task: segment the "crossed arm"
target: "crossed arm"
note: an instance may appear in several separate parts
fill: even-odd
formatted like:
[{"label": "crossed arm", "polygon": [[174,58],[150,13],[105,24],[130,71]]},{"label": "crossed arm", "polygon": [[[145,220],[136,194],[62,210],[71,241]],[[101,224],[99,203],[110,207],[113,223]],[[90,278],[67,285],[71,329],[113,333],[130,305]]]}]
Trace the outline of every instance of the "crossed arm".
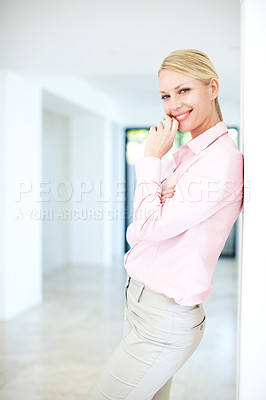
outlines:
[{"label": "crossed arm", "polygon": [[127,240],[131,247],[142,241],[158,241],[167,239],[178,235],[193,226],[203,221],[227,205],[237,207],[241,204],[242,198],[242,188],[243,184],[240,173],[242,168],[241,159],[237,160],[237,164],[233,165],[226,158],[222,164],[213,154],[209,154],[197,163],[193,164],[180,178],[175,186],[175,190],[168,193],[162,192],[161,179],[161,163],[159,159],[155,157],[143,157],[136,162],[136,172],[137,182],[134,200],[134,206],[133,223],[128,227],[127,234]]}]

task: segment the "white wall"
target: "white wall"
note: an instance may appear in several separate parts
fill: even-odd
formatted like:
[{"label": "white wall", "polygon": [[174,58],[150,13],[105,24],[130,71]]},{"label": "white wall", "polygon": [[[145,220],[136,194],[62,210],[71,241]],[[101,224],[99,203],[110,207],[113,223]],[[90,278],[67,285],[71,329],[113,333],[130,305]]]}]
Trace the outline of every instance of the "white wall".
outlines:
[{"label": "white wall", "polygon": [[41,223],[38,212],[39,212],[38,189],[41,177],[41,90],[28,79],[22,78],[13,73],[5,71],[0,73],[1,94],[0,99],[1,111],[0,115],[1,139],[0,153],[1,171],[1,197],[0,252],[1,256],[0,273],[0,320],[7,320],[40,302],[42,297],[41,276]]},{"label": "white wall", "polygon": [[266,348],[265,341],[266,323],[265,300],[266,267],[265,254],[265,225],[266,217],[265,200],[266,196],[265,173],[266,169],[264,164],[265,160],[266,139],[265,128],[265,104],[266,82],[265,78],[266,62],[265,40],[266,36],[266,4],[264,0],[242,0],[241,6],[242,32],[242,100],[242,125],[241,129],[244,140],[245,184],[245,200],[243,214],[243,246],[241,276],[241,288],[239,300],[240,309],[239,324],[238,371],[238,400],[248,400],[252,399],[261,400],[266,400],[266,383],[265,379],[266,363]]},{"label": "white wall", "polygon": [[3,319],[5,312],[5,306],[4,302],[5,296],[5,270],[4,266],[6,261],[5,260],[5,226],[2,221],[4,221],[5,209],[5,190],[6,192],[5,183],[6,176],[5,165],[5,160],[4,153],[5,155],[6,127],[7,101],[7,73],[0,70],[0,108],[1,112],[0,117],[0,180],[1,184],[0,207],[0,222],[1,220],[0,229],[0,292],[3,295],[0,298],[0,318]]},{"label": "white wall", "polygon": [[43,185],[42,204],[42,253],[43,275],[47,276],[67,266],[69,262],[69,220],[64,210],[68,208],[68,199],[71,194],[71,185],[69,171],[69,161],[70,151],[69,147],[70,133],[70,122],[68,118],[52,112],[48,110],[44,110],[43,115],[42,157],[42,181]]},{"label": "white wall", "polygon": [[106,167],[109,172],[109,178],[111,182],[111,189],[112,197],[109,217],[111,221],[111,225],[112,229],[110,234],[112,238],[111,256],[113,265],[119,267],[123,267],[125,246],[125,196],[126,192],[125,171],[125,130],[117,124],[112,123],[111,126],[111,147],[110,147],[112,158],[110,168]]},{"label": "white wall", "polygon": [[[1,216],[0,235],[0,319],[7,320],[42,301],[42,260],[45,265],[44,274],[47,275],[70,263],[74,266],[78,264],[90,265],[101,264],[112,266],[114,258],[121,255],[124,244],[124,229],[123,218],[113,219],[112,212],[114,207],[112,198],[116,196],[114,182],[123,180],[124,166],[124,131],[119,123],[114,123],[119,115],[117,103],[107,96],[92,89],[80,79],[48,79],[49,83],[40,79],[24,77],[2,70],[0,76],[1,89],[0,98],[1,113],[0,118],[0,177],[1,183],[0,212]],[[64,203],[67,221],[56,222],[47,209],[44,199],[52,195],[49,205],[53,209],[53,213],[61,210],[54,198],[56,194],[53,182],[57,178],[69,178],[70,185],[73,185],[73,192],[69,203]],[[45,111],[43,124],[44,136],[42,141],[42,93],[49,91],[49,101],[54,101],[50,111]],[[79,184],[84,183],[92,186],[92,190],[80,197],[87,188]],[[77,215],[79,210],[87,212],[84,221],[84,214]],[[61,115],[67,115],[71,124]],[[47,103],[47,96],[43,96],[43,101]],[[42,246],[42,223],[43,227],[43,249]],[[91,113],[90,107],[98,113]],[[44,179],[50,179],[47,186]],[[117,208],[123,209],[122,202]],[[51,112],[54,106],[56,113]],[[64,189],[60,185],[59,192]],[[42,169],[42,155],[44,160]]]},{"label": "white wall", "polygon": [[109,194],[108,197],[108,201],[104,202],[104,225],[105,229],[104,234],[104,246],[105,264],[113,267],[124,268],[125,232],[125,195],[126,191],[125,176],[125,129],[120,126],[119,125],[107,120],[105,123],[104,150],[104,192]]},{"label": "white wall", "polygon": [[[71,121],[70,158],[71,182],[75,187],[70,210],[77,218],[71,217],[70,256],[69,261],[71,265],[80,264],[102,264],[112,266],[119,265],[123,262],[124,242],[124,194],[120,192],[125,190],[125,168],[124,161],[125,139],[123,124],[123,111],[122,106],[109,96],[93,88],[84,80],[71,77],[37,79],[37,81],[44,90],[44,101],[47,107],[58,114],[67,115]],[[82,202],[76,200],[82,195]],[[82,180],[86,182],[81,189]],[[80,191],[90,190],[87,194]]]},{"label": "white wall", "polygon": [[222,112],[223,114],[223,118],[227,126],[235,127],[240,128],[240,101],[237,103],[233,102],[229,102],[221,103]]},{"label": "white wall", "polygon": [[[124,158],[125,144],[124,129],[118,124],[91,113],[71,102],[45,91],[44,96],[44,103],[47,110],[44,114],[44,145],[43,152],[46,163],[46,177],[63,176],[62,167],[58,158],[60,151],[59,147],[66,146],[62,141],[66,135],[62,135],[69,129],[68,155],[63,163],[68,162],[68,178],[73,190],[71,202],[64,205],[68,212],[67,218],[68,224],[64,234],[70,230],[73,241],[69,238],[69,255],[64,258],[69,265],[84,264],[82,265],[102,264],[112,266],[121,264],[123,260],[124,244],[124,222],[125,162]],[[58,221],[42,221],[46,227],[44,231],[44,262],[49,263],[43,268],[49,272],[56,270],[56,260],[61,259],[63,262],[63,243],[67,243],[67,239],[63,240]],[[53,255],[46,254],[46,248],[48,251],[50,246],[55,249]],[[68,129],[64,122],[69,121],[70,125]],[[61,204],[57,204],[60,211]],[[53,243],[49,243],[53,237]],[[62,251],[60,253],[60,242]],[[56,208],[54,203],[54,213]],[[54,267],[50,267],[53,262]]]},{"label": "white wall", "polygon": [[[94,88],[85,80],[71,76],[56,76],[58,77],[35,78],[36,83],[46,91],[55,97],[55,96],[63,100],[60,105],[54,102],[54,106],[56,106],[58,111],[64,107],[63,113],[67,110],[68,114],[71,114],[71,109],[74,108],[78,109],[98,115],[107,120],[119,123],[121,122],[121,108],[117,101],[110,96]],[[70,103],[70,107],[66,106]],[[76,110],[74,114],[78,114]]]},{"label": "white wall", "polygon": [[89,265],[90,264],[102,264],[105,260],[105,246],[108,245],[103,242],[106,219],[104,214],[106,201],[110,195],[106,190],[104,176],[104,157],[105,127],[104,120],[100,117],[93,114],[88,114],[88,117],[73,118],[71,122],[71,128],[70,147],[71,151],[70,164],[70,178],[74,188],[72,197],[70,201],[70,209],[72,210],[73,216],[70,227],[70,262],[72,265],[79,264]]},{"label": "white wall", "polygon": [[[81,264],[85,265],[102,264],[111,266],[120,265],[123,260],[124,242],[124,197],[121,191],[125,190],[124,163],[125,138],[123,126],[114,122],[118,117],[121,119],[121,112],[115,112],[117,104],[110,98],[91,88],[86,82],[79,79],[56,78],[37,81],[45,88],[44,95],[44,106],[57,115],[67,117],[70,122],[70,133],[69,156],[70,179],[73,187],[73,193],[71,201],[68,206],[69,214],[68,218],[72,233],[69,243],[69,261],[72,265]],[[95,112],[90,112],[90,106]]]}]

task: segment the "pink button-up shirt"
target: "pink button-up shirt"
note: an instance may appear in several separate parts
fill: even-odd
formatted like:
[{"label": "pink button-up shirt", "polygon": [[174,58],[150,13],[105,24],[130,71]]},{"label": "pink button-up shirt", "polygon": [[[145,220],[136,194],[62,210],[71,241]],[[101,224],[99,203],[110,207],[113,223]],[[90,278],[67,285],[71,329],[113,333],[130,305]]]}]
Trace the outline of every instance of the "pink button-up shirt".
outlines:
[{"label": "pink button-up shirt", "polygon": [[[152,290],[174,299],[176,303],[184,305],[194,305],[202,303],[210,293],[213,287],[212,276],[217,264],[217,261],[235,221],[241,212],[243,201],[243,156],[229,135],[225,124],[223,120],[179,148],[173,155],[172,159],[161,172],[161,160],[156,157],[142,157],[135,163],[136,173],[136,189],[134,197],[134,208],[133,223],[129,225],[126,236],[131,249],[124,255],[124,263],[129,276],[138,281],[143,283]],[[176,184],[176,192],[172,198],[168,198],[164,204],[161,203],[161,192]]]}]

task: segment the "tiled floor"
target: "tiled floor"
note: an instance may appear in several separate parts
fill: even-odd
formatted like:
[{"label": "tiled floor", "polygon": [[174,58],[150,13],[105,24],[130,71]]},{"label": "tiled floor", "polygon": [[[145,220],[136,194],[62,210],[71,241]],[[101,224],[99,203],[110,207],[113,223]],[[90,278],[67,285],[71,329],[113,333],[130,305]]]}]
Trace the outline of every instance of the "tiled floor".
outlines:
[{"label": "tiled floor", "polygon": [[[126,276],[123,266],[117,266],[110,271],[100,267],[73,267],[44,280],[44,303],[7,323],[0,323],[0,400],[89,400],[89,394],[108,358],[121,338],[124,304],[123,292]],[[235,400],[236,328],[237,260],[227,259],[220,259],[213,279],[214,290],[204,304],[206,315],[206,326],[204,336],[197,350],[175,376],[171,394],[171,400]]]}]

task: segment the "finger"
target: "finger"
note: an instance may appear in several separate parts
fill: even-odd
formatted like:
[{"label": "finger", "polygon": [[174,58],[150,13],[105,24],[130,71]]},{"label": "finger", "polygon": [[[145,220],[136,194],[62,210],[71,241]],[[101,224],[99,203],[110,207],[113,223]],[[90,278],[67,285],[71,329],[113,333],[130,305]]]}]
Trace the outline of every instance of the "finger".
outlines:
[{"label": "finger", "polygon": [[161,118],[164,120],[168,119],[166,118],[168,117],[170,117],[166,114]]},{"label": "finger", "polygon": [[152,133],[156,132],[157,128],[155,126],[151,126],[150,130],[148,131]]},{"label": "finger", "polygon": [[162,195],[163,195],[175,192],[175,189],[168,189],[164,191],[163,190]]},{"label": "finger", "polygon": [[166,198],[173,197],[175,193],[176,192],[169,192],[171,193],[166,193],[162,195],[161,194],[161,198]]},{"label": "finger", "polygon": [[172,198],[174,195],[174,193],[170,194],[168,194],[161,197],[161,200],[166,200],[168,198]]},{"label": "finger", "polygon": [[177,135],[176,134],[179,126],[179,122],[174,118],[171,120],[173,120],[172,125],[172,130],[173,134]]},{"label": "finger", "polygon": [[163,196],[165,197],[161,198],[161,202],[165,202],[167,198],[168,197]]},{"label": "finger", "polygon": [[[171,197],[167,197],[162,199],[161,198],[161,203],[165,203],[168,198],[169,198]],[[172,195],[172,197],[173,197],[173,196]]]},{"label": "finger", "polygon": [[162,122],[158,122],[157,127],[157,131],[162,131],[163,129],[163,123]]},{"label": "finger", "polygon": [[165,115],[165,129],[169,130],[170,131],[172,127],[173,119],[174,118],[169,117],[171,116]]},{"label": "finger", "polygon": [[163,192],[167,193],[171,191],[175,190],[175,184],[174,186],[170,186],[169,189],[165,189],[162,193],[165,193]]}]

